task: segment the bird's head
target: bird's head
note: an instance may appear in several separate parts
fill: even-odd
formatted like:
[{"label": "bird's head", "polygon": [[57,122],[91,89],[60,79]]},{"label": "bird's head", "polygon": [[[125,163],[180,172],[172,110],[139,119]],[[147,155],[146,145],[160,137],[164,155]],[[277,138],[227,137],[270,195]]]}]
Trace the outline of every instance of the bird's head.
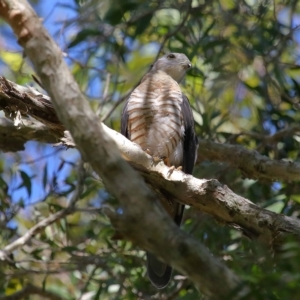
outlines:
[{"label": "bird's head", "polygon": [[187,70],[192,67],[191,63],[185,54],[179,53],[170,53],[165,55],[156,61],[152,67],[151,71],[159,71],[159,70],[163,71],[173,78],[175,81],[180,82],[183,78]]}]

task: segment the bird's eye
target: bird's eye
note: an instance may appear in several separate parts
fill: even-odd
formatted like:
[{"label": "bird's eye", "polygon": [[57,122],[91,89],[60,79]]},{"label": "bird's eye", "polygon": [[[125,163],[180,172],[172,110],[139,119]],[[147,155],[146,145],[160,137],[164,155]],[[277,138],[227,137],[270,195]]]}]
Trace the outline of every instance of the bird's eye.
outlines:
[{"label": "bird's eye", "polygon": [[175,56],[174,54],[169,54],[167,57],[172,59],[176,57]]}]

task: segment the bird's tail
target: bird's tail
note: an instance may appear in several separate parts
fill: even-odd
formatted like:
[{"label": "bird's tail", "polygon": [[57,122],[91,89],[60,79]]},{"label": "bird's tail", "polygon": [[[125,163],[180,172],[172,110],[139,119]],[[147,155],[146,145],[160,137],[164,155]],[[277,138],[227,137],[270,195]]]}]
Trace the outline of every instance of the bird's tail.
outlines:
[{"label": "bird's tail", "polygon": [[[156,288],[161,289],[166,287],[170,280],[172,273],[172,267],[171,267],[165,263],[164,263],[159,260],[153,255],[151,253],[147,252],[147,270],[148,276],[151,282]],[[184,209],[184,205],[177,203],[176,204],[178,205],[176,211],[174,218],[175,223],[176,223],[179,227],[181,222],[183,214]]]},{"label": "bird's tail", "polygon": [[172,272],[172,267],[158,260],[155,256],[148,252],[147,253],[147,268],[148,276],[151,282],[156,288],[161,289],[165,287],[166,287],[170,280]]}]

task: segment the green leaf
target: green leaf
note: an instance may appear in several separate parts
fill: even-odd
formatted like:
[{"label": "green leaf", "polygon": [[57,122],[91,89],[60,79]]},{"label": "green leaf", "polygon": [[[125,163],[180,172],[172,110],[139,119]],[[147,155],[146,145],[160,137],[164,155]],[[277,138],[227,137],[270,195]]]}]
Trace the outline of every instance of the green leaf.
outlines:
[{"label": "green leaf", "polygon": [[67,247],[62,247],[61,250],[66,252],[71,253],[79,250],[78,249],[76,246],[65,246]]},{"label": "green leaf", "polygon": [[48,164],[46,164],[44,168],[43,175],[43,186],[45,190],[48,180]]},{"label": "green leaf", "polygon": [[0,190],[2,190],[6,195],[8,191],[8,186],[4,179],[0,176]]},{"label": "green leaf", "polygon": [[151,13],[139,20],[135,23],[136,27],[134,36],[136,37],[142,34],[147,28],[148,27],[153,16],[153,14]]},{"label": "green leaf", "polygon": [[112,25],[116,25],[119,24],[125,13],[128,11],[134,10],[137,6],[138,4],[133,1],[129,1],[131,0],[127,1],[123,1],[113,2],[111,6],[107,12],[104,18],[104,20]]},{"label": "green leaf", "polygon": [[19,171],[21,176],[21,177],[23,181],[18,188],[18,189],[24,187],[28,190],[27,191],[29,197],[31,196],[32,188],[31,178],[27,175],[27,173],[21,170]]},{"label": "green leaf", "polygon": [[266,207],[267,210],[277,213],[281,213],[284,206],[285,205],[284,202],[280,201],[277,201],[277,202],[270,205]]},{"label": "green leaf", "polygon": [[102,34],[96,29],[83,29],[83,30],[79,32],[73,40],[68,46],[69,49],[75,46],[81,42],[87,39],[88,37],[93,36],[98,36]]}]

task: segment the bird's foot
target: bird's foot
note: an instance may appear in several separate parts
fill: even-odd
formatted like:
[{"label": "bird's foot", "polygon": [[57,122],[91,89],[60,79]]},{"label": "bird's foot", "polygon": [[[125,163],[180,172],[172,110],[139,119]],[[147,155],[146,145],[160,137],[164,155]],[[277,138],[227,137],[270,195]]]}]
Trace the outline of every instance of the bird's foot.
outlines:
[{"label": "bird's foot", "polygon": [[168,177],[172,174],[174,170],[181,171],[182,170],[182,166],[180,166],[176,168],[175,166],[171,166],[168,171],[167,175]]},{"label": "bird's foot", "polygon": [[168,171],[167,175],[168,177],[172,174],[175,169],[175,166],[171,166]]}]

